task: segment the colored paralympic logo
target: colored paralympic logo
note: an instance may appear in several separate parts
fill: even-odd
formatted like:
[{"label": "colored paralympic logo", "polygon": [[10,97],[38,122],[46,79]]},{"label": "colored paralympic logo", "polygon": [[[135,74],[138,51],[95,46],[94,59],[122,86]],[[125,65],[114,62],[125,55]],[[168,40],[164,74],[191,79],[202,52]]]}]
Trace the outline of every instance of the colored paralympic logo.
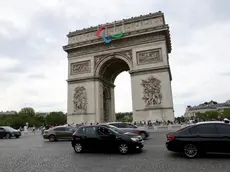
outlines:
[{"label": "colored paralympic logo", "polygon": [[108,37],[105,36],[105,30],[104,32],[106,25],[105,25],[103,26],[102,26],[97,30],[96,35],[99,39],[101,31],[102,33],[101,37],[103,38],[104,42],[108,44],[109,43],[113,40],[110,39],[115,39],[123,37],[124,33],[122,32],[121,32],[118,34],[114,34]]}]

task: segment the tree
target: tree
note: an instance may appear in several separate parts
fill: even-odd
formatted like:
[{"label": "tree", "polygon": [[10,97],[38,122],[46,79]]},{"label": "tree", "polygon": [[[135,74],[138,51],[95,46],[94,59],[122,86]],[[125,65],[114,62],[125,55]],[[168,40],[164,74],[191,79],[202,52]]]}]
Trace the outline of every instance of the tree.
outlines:
[{"label": "tree", "polygon": [[122,122],[132,122],[133,120],[132,116],[132,112],[119,112],[121,113],[116,113],[116,120]]},{"label": "tree", "polygon": [[207,120],[212,120],[213,119],[217,120],[218,118],[219,113],[216,111],[209,111],[205,112],[205,113],[207,117]]},{"label": "tree", "polygon": [[46,124],[49,124],[62,125],[67,123],[67,116],[62,112],[51,112],[50,114],[45,117],[45,119],[44,119]]},{"label": "tree", "polygon": [[35,112],[33,108],[29,107],[24,107],[26,108],[23,108],[19,111],[19,115],[27,115],[31,117],[35,116]]},{"label": "tree", "polygon": [[226,118],[230,119],[230,108],[226,109],[224,109],[223,116],[225,118]]}]

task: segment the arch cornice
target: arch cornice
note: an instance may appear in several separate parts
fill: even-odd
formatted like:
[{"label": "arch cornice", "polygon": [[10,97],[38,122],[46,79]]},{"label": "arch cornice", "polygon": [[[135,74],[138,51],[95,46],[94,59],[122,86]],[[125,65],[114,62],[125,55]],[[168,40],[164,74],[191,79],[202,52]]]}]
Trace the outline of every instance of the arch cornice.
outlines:
[{"label": "arch cornice", "polygon": [[96,76],[100,76],[100,71],[102,66],[107,62],[112,59],[116,59],[115,58],[123,60],[129,67],[129,70],[132,70],[133,69],[132,60],[132,50],[126,50],[128,51],[118,52],[110,53],[105,55],[95,56],[94,71],[94,75]]}]

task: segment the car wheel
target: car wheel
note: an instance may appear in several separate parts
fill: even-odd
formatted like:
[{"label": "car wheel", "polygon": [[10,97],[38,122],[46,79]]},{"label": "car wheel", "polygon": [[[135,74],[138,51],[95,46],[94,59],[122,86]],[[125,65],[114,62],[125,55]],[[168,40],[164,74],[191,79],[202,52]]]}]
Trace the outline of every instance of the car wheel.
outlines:
[{"label": "car wheel", "polygon": [[56,141],[56,137],[54,135],[50,135],[49,137],[49,141],[52,142]]},{"label": "car wheel", "polygon": [[76,143],[74,146],[74,150],[76,153],[80,153],[83,152],[83,147],[81,143]]},{"label": "car wheel", "polygon": [[7,133],[5,136],[6,139],[10,139],[11,137],[11,135]]},{"label": "car wheel", "polygon": [[183,152],[186,157],[189,158],[196,158],[194,157],[198,156],[199,151],[198,150],[197,146],[193,144],[187,144],[185,145],[184,146],[184,150],[183,151],[185,152]]},{"label": "car wheel", "polygon": [[146,135],[143,131],[141,134],[140,132],[140,136],[141,136],[143,140],[146,139]]},{"label": "car wheel", "polygon": [[19,138],[19,136],[16,136],[16,138]]},{"label": "car wheel", "polygon": [[129,149],[128,150],[128,145],[124,143],[123,143],[119,145],[119,152],[122,154],[127,154]]}]

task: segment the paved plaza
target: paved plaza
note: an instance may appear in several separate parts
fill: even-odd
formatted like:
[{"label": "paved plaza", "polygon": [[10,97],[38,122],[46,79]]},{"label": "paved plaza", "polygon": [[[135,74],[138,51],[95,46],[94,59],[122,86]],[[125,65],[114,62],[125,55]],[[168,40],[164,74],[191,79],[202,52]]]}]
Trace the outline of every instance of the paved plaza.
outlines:
[{"label": "paved plaza", "polygon": [[202,172],[216,172],[218,171],[225,172],[230,172],[230,156],[210,155],[196,159],[186,159],[178,154],[168,152],[164,146],[165,140],[165,133],[160,132],[158,133],[152,133],[150,139],[146,140],[145,144],[145,148],[142,153],[125,155],[102,153],[88,153],[78,154],[74,153],[69,141],[62,141],[51,143],[47,141],[44,141],[38,133],[34,135],[30,134],[22,136],[20,139],[0,140],[0,171],[3,172],[72,172],[81,172]]}]

